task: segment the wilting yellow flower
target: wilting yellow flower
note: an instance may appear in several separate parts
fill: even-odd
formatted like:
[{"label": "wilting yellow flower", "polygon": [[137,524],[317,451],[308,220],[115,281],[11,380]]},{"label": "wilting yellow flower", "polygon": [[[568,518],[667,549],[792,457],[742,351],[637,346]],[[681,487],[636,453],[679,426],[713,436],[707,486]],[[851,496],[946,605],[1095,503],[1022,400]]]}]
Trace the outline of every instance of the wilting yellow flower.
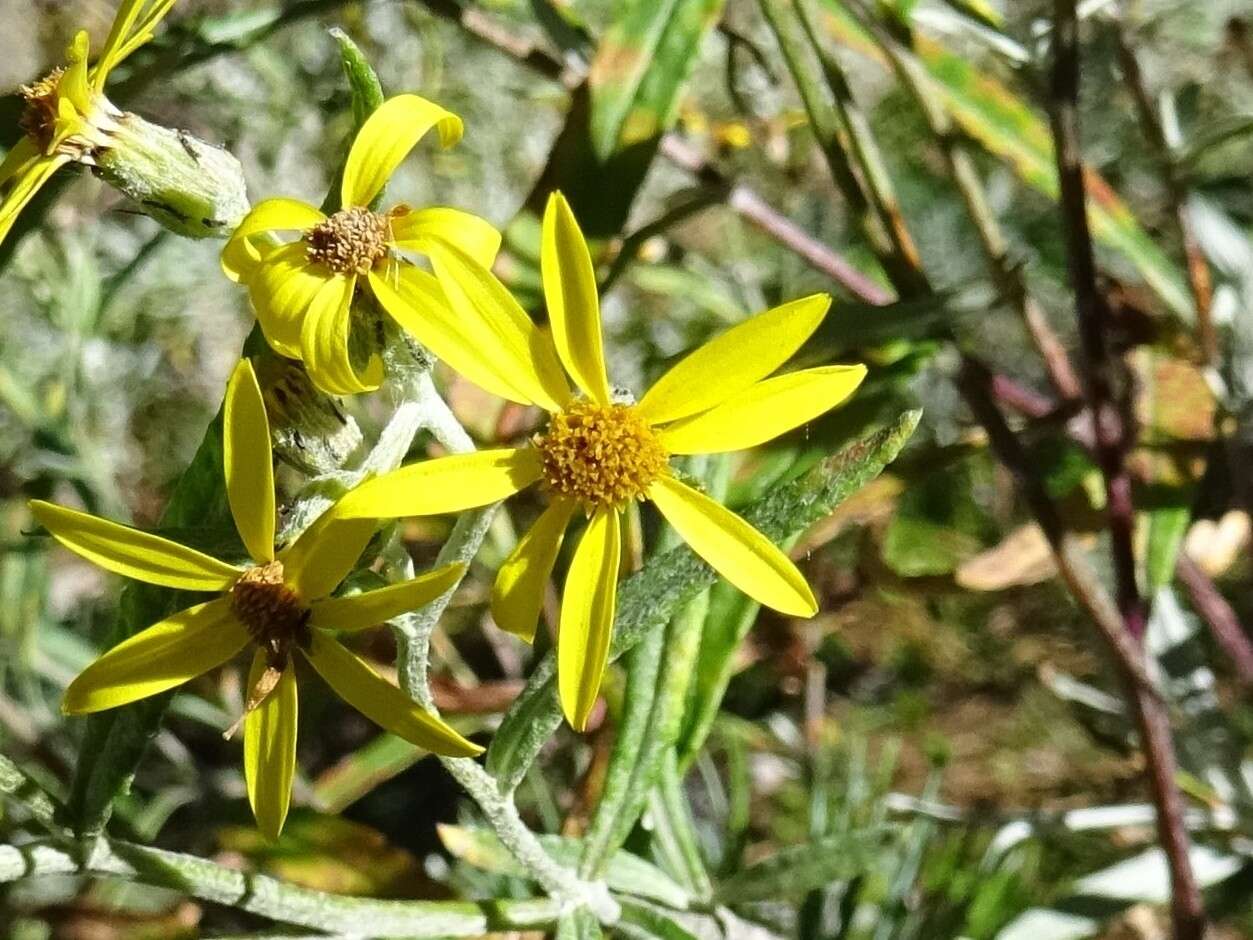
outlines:
[{"label": "wilting yellow flower", "polygon": [[[546,484],[553,501],[500,567],[491,607],[500,626],[528,640],[533,637],[544,592],[569,522],[580,507],[590,518],[567,573],[558,638],[558,690],[568,722],[582,730],[596,699],[609,651],[621,551],[621,514],[631,500],[650,499],[687,543],[727,580],[761,603],[791,615],[812,616],[817,604],[801,573],[777,547],[741,518],[677,479],[669,470],[670,455],[725,452],[756,446],[820,415],[849,396],[866,375],[862,365],[820,367],[769,377],[816,329],[831,302],[827,295],[814,295],[759,314],[719,336],[680,361],[635,404],[610,388],[605,369],[595,273],[585,241],[563,196],[553,194],[543,220],[541,265],[552,338],[538,329],[500,282],[470,256],[452,246],[433,246],[429,256],[462,326],[457,355],[444,357],[470,379],[511,400],[540,406],[552,414],[546,429],[527,447],[456,455],[410,465],[361,485],[340,502],[343,516],[389,517],[453,512],[498,501],[537,481]],[[579,390],[572,394],[567,374]]]},{"label": "wilting yellow flower", "polygon": [[133,199],[147,213],[172,230],[191,237],[211,237],[236,224],[247,209],[242,170],[236,158],[185,133],[162,128],[115,107],[104,94],[104,86],[112,70],[148,40],[175,0],[123,0],[95,66],[88,67],[89,43],[87,32],[79,31],[66,52],[67,64],[20,91],[24,104],[19,123],[24,135],[0,163],[0,242],[5,238],[21,211],[59,168],[72,162],[85,165]]},{"label": "wilting yellow flower", "polygon": [[248,680],[248,698],[243,725],[247,791],[258,825],[271,838],[277,838],[287,814],[295,763],[297,704],[293,655],[299,652],[339,696],[382,727],[426,749],[445,755],[472,756],[482,750],[420,707],[335,639],[334,632],[363,630],[433,600],[456,583],[465,566],[448,565],[412,580],[352,596],[329,596],[352,568],[376,527],[372,520],[342,520],[331,508],[284,551],[275,553],[275,500],[270,439],[265,409],[252,367],[245,359],[235,370],[226,393],[223,437],[228,501],[237,529],[254,564],[241,568],[155,535],[40,500],[30,504],[34,515],[62,545],[106,569],[153,585],[198,592],[222,592],[221,597],[187,608],[121,642],[88,666],[67,688],[61,708],[68,714],[85,714],[113,708],[166,691],[226,662],[250,644],[256,647]]},{"label": "wilting yellow flower", "polygon": [[[405,94],[387,100],[364,123],[352,145],[342,174],[341,210],[328,217],[314,207],[296,200],[280,198],[261,201],[244,219],[222,253],[225,274],[247,286],[260,326],[271,346],[282,355],[303,361],[315,384],[330,394],[351,394],[377,388],[383,372],[376,356],[360,375],[350,361],[348,346],[353,296],[358,286],[366,288],[395,321],[441,358],[454,340],[457,326],[434,276],[400,257],[399,252],[426,253],[432,244],[451,243],[484,265],[490,265],[500,245],[500,235],[489,223],[471,214],[443,206],[415,210],[402,203],[382,213],[369,208],[395,169],[428,131],[435,127],[443,147],[454,145],[462,135],[462,121],[452,113],[416,95]],[[266,234],[281,231],[301,232],[299,240],[278,245]]]}]

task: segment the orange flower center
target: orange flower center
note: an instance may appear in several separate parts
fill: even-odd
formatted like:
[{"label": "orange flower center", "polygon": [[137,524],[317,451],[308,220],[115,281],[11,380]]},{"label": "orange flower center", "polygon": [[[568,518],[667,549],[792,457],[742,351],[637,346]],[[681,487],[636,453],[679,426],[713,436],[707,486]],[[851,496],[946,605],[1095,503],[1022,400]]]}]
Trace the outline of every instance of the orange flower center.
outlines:
[{"label": "orange flower center", "polygon": [[284,568],[281,561],[274,561],[247,569],[236,581],[230,592],[232,609],[255,642],[267,650],[273,663],[285,662],[287,654],[293,644],[303,644],[307,638],[308,608],[304,606],[299,596],[284,580]]},{"label": "orange flower center", "polygon": [[58,115],[58,90],[61,79],[65,72],[65,68],[57,67],[43,78],[30,85],[21,86],[19,92],[25,105],[18,121],[20,129],[37,144],[41,152],[45,151],[55,135],[55,126]]},{"label": "orange flower center", "polygon": [[553,417],[544,433],[536,437],[534,442],[541,455],[544,481],[563,496],[579,500],[590,509],[617,506],[641,497],[653,481],[667,471],[668,457],[657,436],[632,405],[620,404],[601,405],[588,401],[578,401]]},{"label": "orange flower center", "polygon": [[387,255],[390,230],[389,216],[361,207],[352,207],[337,212],[305,233],[308,261],[322,263],[338,274],[353,274],[364,276]]}]

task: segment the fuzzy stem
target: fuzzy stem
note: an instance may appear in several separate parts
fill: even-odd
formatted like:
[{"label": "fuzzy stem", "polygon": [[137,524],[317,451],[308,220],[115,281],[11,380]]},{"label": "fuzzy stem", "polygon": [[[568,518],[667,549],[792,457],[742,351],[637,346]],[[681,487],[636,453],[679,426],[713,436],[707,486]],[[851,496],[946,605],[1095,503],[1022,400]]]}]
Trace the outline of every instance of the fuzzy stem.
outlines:
[{"label": "fuzzy stem", "polygon": [[[554,861],[520,817],[512,796],[504,792],[497,781],[472,759],[439,756],[441,763],[477,804],[496,835],[549,895],[568,904],[586,906],[604,923],[614,923],[620,915],[619,906],[602,882],[583,881],[577,874]],[[400,616],[392,622],[400,638],[399,679],[403,690],[431,713],[439,714],[429,683],[430,644],[432,633],[456,589],[455,585],[420,611]],[[409,397],[399,408],[409,408],[420,428],[429,430],[442,445],[455,454],[474,450],[474,443],[435,388],[428,371],[421,372],[408,387]],[[477,554],[499,504],[494,504],[462,514],[438,555],[437,565],[458,561],[468,563]],[[405,577],[412,576],[411,563],[406,565]]]}]

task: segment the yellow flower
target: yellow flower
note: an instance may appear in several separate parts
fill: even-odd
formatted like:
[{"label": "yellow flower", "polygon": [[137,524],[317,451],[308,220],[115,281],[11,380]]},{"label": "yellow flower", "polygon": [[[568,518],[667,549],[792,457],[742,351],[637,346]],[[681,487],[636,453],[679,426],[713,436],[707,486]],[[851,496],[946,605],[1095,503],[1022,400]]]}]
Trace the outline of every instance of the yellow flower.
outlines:
[{"label": "yellow flower", "polygon": [[94,166],[96,150],[107,147],[121,113],[102,92],[111,70],[153,37],[153,31],[174,4],[175,0],[126,0],[120,5],[107,40],[94,67],[88,67],[89,43],[87,31],[79,31],[66,51],[67,66],[55,69],[43,79],[20,90],[25,106],[19,123],[26,135],[11,149],[0,166],[0,187],[8,187],[0,204],[0,242],[7,234],[21,211],[59,168],[72,161]]},{"label": "yellow flower", "polygon": [[[281,355],[302,360],[316,385],[330,394],[351,394],[377,388],[383,372],[376,356],[359,376],[348,357],[350,311],[355,290],[364,286],[395,321],[441,358],[452,345],[457,326],[434,276],[401,258],[398,251],[425,253],[432,244],[452,243],[484,265],[490,265],[500,245],[500,235],[488,222],[468,213],[440,206],[414,210],[403,203],[381,213],[369,208],[395,169],[428,131],[435,127],[444,148],[455,144],[462,135],[462,122],[455,115],[416,95],[406,94],[389,99],[366,120],[352,146],[343,171],[340,211],[328,217],[314,207],[297,200],[278,198],[261,201],[244,219],[221,254],[225,274],[247,286],[260,325],[270,345]],[[300,232],[299,240],[278,245],[267,234],[280,231]]]},{"label": "yellow flower", "polygon": [[[815,295],[774,308],[732,328],[681,360],[635,404],[609,387],[603,355],[597,287],[590,254],[568,204],[559,193],[551,196],[543,222],[540,264],[552,338],[534,325],[503,285],[469,255],[451,246],[433,246],[429,257],[462,326],[458,357],[445,357],[471,379],[513,401],[541,406],[552,416],[533,446],[456,455],[410,465],[361,485],[342,499],[339,509],[345,518],[443,514],[498,501],[533,483],[545,483],[553,501],[499,569],[491,606],[498,624],[525,639],[533,638],[543,594],[569,523],[580,507],[590,518],[566,577],[558,640],[558,689],[567,721],[581,731],[597,696],[609,651],[621,550],[621,513],[630,500],[650,500],[694,550],[731,583],[761,603],[791,615],[812,616],[817,604],[801,573],[781,551],[741,518],[678,480],[669,469],[670,455],[725,452],[756,446],[814,418],[846,399],[866,375],[863,365],[814,368],[770,377],[816,329],[830,304],[829,296]],[[572,394],[566,374],[578,388]]]},{"label": "yellow flower", "polygon": [[297,704],[293,655],[298,652],[342,698],[380,726],[424,748],[444,755],[471,756],[483,750],[425,711],[336,640],[332,631],[361,631],[437,598],[457,582],[465,567],[451,564],[409,581],[346,597],[329,596],[352,568],[376,527],[372,520],[344,520],[330,509],[285,550],[275,553],[275,503],[270,436],[260,389],[250,364],[243,359],[232,376],[226,396],[223,437],[228,502],[239,533],[254,564],[240,568],[164,538],[44,501],[31,502],[32,513],[62,545],[106,569],[147,583],[189,591],[222,593],[218,598],[189,607],[123,641],[89,665],[67,688],[61,708],[68,714],[84,714],[113,708],[166,691],[222,664],[251,644],[255,647],[247,687],[249,691],[243,726],[247,791],[258,824],[268,837],[277,839],[287,814],[295,763]]}]

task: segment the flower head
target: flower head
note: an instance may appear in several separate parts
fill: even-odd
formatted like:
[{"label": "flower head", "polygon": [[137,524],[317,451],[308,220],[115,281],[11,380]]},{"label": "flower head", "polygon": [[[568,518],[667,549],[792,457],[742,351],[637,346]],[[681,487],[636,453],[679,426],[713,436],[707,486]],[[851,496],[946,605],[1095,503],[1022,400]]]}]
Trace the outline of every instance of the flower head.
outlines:
[{"label": "flower head", "polygon": [[569,206],[560,194],[551,196],[543,221],[540,265],[552,337],[537,328],[504,287],[474,258],[450,245],[435,245],[428,253],[463,329],[455,356],[444,357],[471,380],[514,401],[541,406],[550,413],[548,425],[527,448],[491,450],[416,463],[363,483],[338,506],[344,517],[422,515],[452,512],[500,500],[537,481],[549,488],[552,502],[502,565],[493,592],[492,611],[500,626],[528,640],[534,635],[545,584],[552,572],[567,526],[579,509],[589,521],[567,571],[558,638],[558,686],[566,718],[581,730],[595,702],[609,651],[621,550],[621,512],[633,500],[650,500],[688,544],[727,580],[764,605],[794,616],[810,616],[817,611],[815,598],[795,565],[768,539],[735,514],[677,479],[668,467],[671,455],[726,452],[756,446],[819,416],[851,395],[865,376],[864,366],[825,366],[772,376],[818,327],[830,303],[829,296],[813,295],[756,315],[705,344],[675,365],[635,404],[611,393],[602,348],[598,293],[590,254]]},{"label": "flower head", "polygon": [[258,824],[269,837],[277,838],[286,817],[294,772],[297,711],[294,658],[301,655],[341,697],[383,728],[438,754],[470,756],[482,750],[411,700],[335,639],[334,631],[360,631],[433,600],[457,583],[465,567],[451,564],[409,581],[351,596],[330,596],[355,563],[376,528],[371,520],[343,520],[332,508],[283,551],[275,552],[275,502],[271,446],[265,408],[251,364],[243,359],[231,377],[224,406],[223,439],[228,502],[240,536],[253,562],[239,567],[164,538],[44,501],[32,501],[32,513],[62,545],[104,568],[144,582],[182,590],[220,593],[218,598],[189,607],[123,641],[89,665],[67,688],[62,707],[67,714],[84,714],[116,707],[171,689],[228,661],[247,646],[254,647],[243,726],[247,790]]},{"label": "flower head", "polygon": [[90,68],[88,33],[80,30],[66,52],[67,63],[20,90],[24,106],[18,122],[24,135],[0,163],[0,242],[8,233],[21,211],[59,168],[73,162],[84,165],[132,199],[141,210],[179,234],[197,238],[218,236],[235,225],[248,207],[241,165],[231,154],[183,132],[161,127],[115,107],[103,93],[109,72],[152,37],[155,29],[173,5],[175,0],[124,0],[119,7],[111,29],[96,64]]},{"label": "flower head", "polygon": [[[490,265],[500,245],[500,234],[486,221],[457,209],[436,207],[415,210],[403,204],[378,212],[372,206],[393,172],[428,131],[435,128],[444,147],[452,146],[462,136],[462,123],[455,115],[416,95],[407,94],[388,99],[364,122],[348,154],[341,186],[341,209],[328,217],[317,208],[295,200],[278,198],[261,201],[244,219],[223,250],[222,263],[227,276],[245,285],[268,343],[281,355],[302,360],[316,385],[329,394],[349,394],[371,390],[381,382],[381,365],[375,357],[359,372],[350,360],[348,341],[353,301],[359,289],[369,292],[388,315],[439,356],[453,344],[458,325],[434,276],[409,262],[402,253],[426,253],[432,244],[452,244],[484,265]],[[272,236],[278,232],[298,232],[297,240],[280,244]]]}]

